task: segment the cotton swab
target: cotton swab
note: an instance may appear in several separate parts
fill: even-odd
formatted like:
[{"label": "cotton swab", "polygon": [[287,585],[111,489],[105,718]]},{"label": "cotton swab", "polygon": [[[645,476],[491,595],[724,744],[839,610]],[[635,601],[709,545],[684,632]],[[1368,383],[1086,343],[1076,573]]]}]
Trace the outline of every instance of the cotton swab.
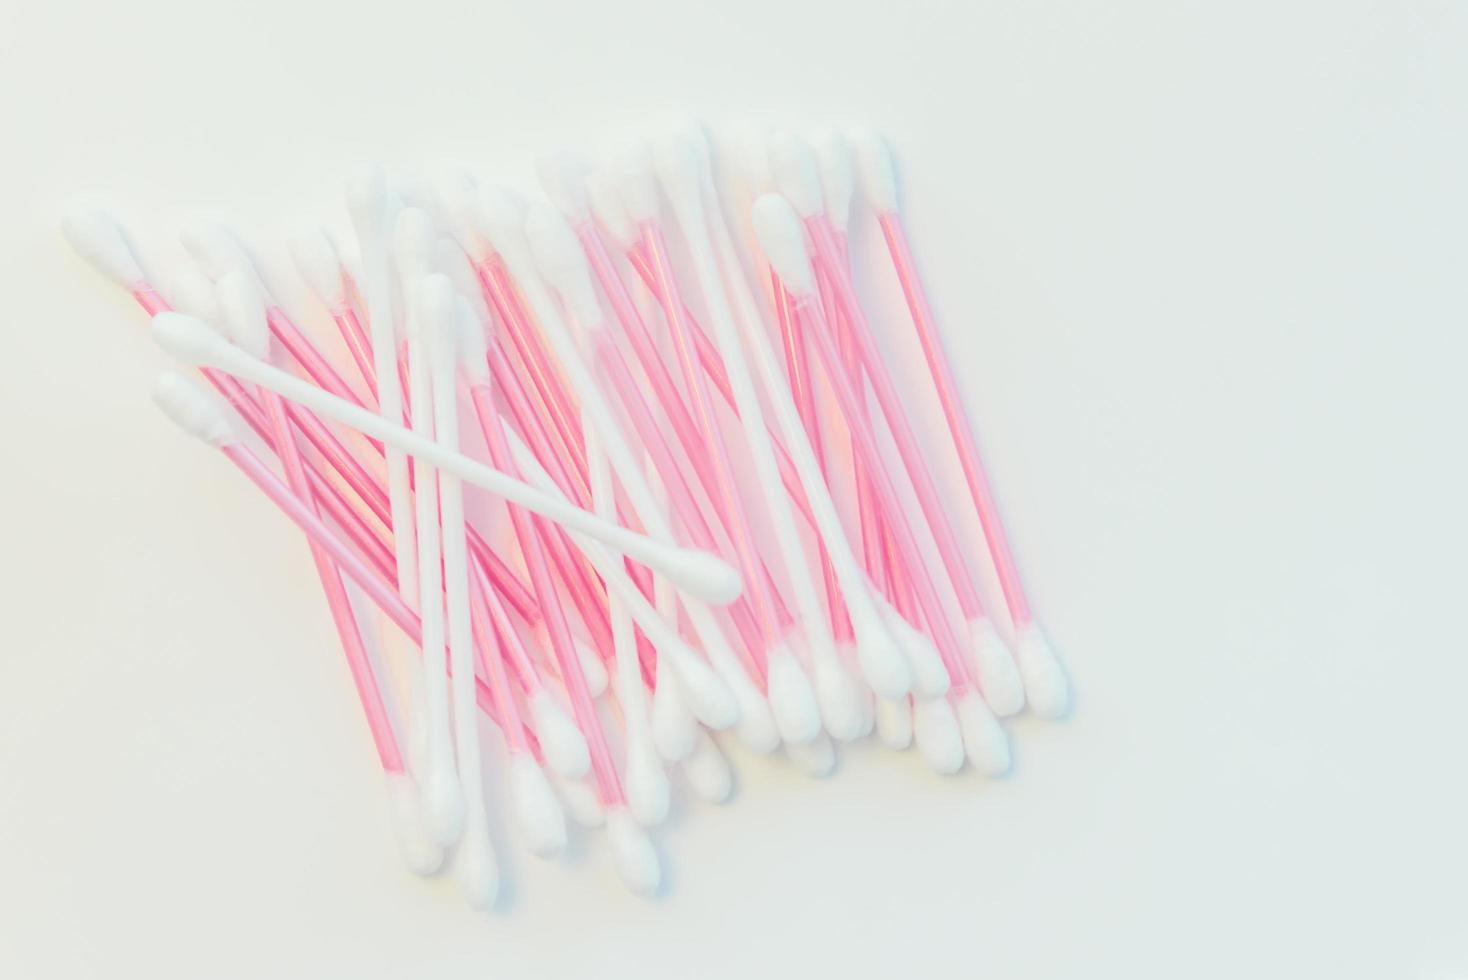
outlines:
[{"label": "cotton swab", "polygon": [[946,698],[919,699],[915,707],[915,729],[921,746],[925,739],[942,747],[924,754],[938,772],[956,771],[962,764],[963,746],[953,749],[951,734],[960,731],[977,766],[993,776],[1008,770],[1010,762],[1007,738],[988,708],[968,685],[968,672],[938,601],[930,576],[918,552],[909,526],[902,517],[891,478],[882,467],[876,444],[836,350],[816,294],[815,275],[805,251],[800,224],[792,207],[784,198],[771,194],[757,200],[752,217],[763,251],[782,282],[796,299],[799,314],[810,319],[812,337],[828,369],[827,376],[882,503],[902,555],[924,611],[924,615],[951,680]]},{"label": "cotton swab", "polygon": [[[910,481],[962,611],[976,638],[988,636],[981,627],[984,615],[973,576],[965,560],[927,464],[896,392],[896,387],[875,344],[871,328],[858,300],[824,214],[824,202],[815,161],[805,144],[787,134],[771,140],[771,157],[778,184],[800,217],[815,246],[817,260],[833,286],[837,304],[845,317],[848,329]],[[1012,659],[1001,649],[986,646],[976,649],[986,698],[997,713],[1008,716],[1024,707],[1024,689]]]},{"label": "cotton swab", "polygon": [[558,497],[553,496],[461,455],[444,451],[436,444],[264,363],[228,343],[206,325],[182,314],[167,312],[154,318],[153,335],[163,348],[184,361],[221,370],[270,389],[316,413],[331,418],[448,471],[468,483],[495,494],[575,530],[639,562],[670,576],[680,589],[713,603],[726,603],[737,597],[741,588],[738,572],[716,557],[701,551],[668,545],[604,521]]},{"label": "cotton swab", "polygon": [[375,390],[377,386],[376,373],[370,343],[363,343],[365,334],[348,297],[341,261],[329,237],[319,228],[312,227],[301,231],[290,240],[290,249],[297,271],[332,317],[360,374],[370,389]]},{"label": "cotton swab", "polygon": [[976,440],[941,341],[928,297],[917,270],[899,207],[895,169],[889,147],[879,135],[866,129],[852,134],[856,148],[861,187],[879,223],[933,381],[992,558],[1011,619],[1018,634],[1016,656],[1032,708],[1045,717],[1059,717],[1067,711],[1070,699],[1068,682],[1048,640],[1035,624],[978,450]]},{"label": "cotton swab", "polygon": [[[561,217],[547,208],[534,208],[526,222],[527,245],[539,268],[565,301],[581,331],[584,347],[610,354],[607,327],[591,281],[590,271],[576,239]],[[771,751],[780,737],[812,737],[804,732],[778,730],[770,709],[741,666],[710,611],[699,602],[684,603],[696,633],[714,667],[739,705],[739,735],[754,751]],[[651,481],[639,470],[637,476],[649,492],[644,506],[653,513],[662,530],[672,534],[664,518],[667,503],[652,490]],[[641,408],[634,392],[624,391],[624,402],[634,414]],[[618,358],[603,362],[603,367],[613,372],[612,381],[617,382],[616,370],[625,369]]]},{"label": "cotton swab", "polygon": [[[493,846],[489,837],[475,699],[475,654],[470,614],[469,573],[462,486],[451,474],[438,474],[438,517],[442,532],[442,552],[450,660],[454,742],[459,778],[465,802],[463,833],[455,858],[455,867],[467,896],[476,907],[488,907],[498,890]],[[412,287],[413,324],[426,338],[434,433],[439,443],[456,452],[459,447],[456,373],[459,314],[452,284],[445,275],[422,276]],[[427,493],[423,482],[416,487],[420,497]],[[418,414],[430,408],[416,401]],[[408,214],[406,209],[399,218],[400,224]]]},{"label": "cotton swab", "polygon": [[[831,554],[857,638],[857,655],[869,684],[883,696],[898,697],[910,690],[911,672],[882,620],[848,543],[837,512],[784,381],[753,297],[719,212],[704,205],[713,201],[711,180],[703,180],[698,152],[690,142],[666,154],[664,184],[678,213],[689,218],[688,246],[710,299],[710,317],[736,393],[741,392],[741,419],[747,402],[754,419],[759,411],[752,375],[744,364],[740,335],[747,344],[817,522],[822,539]],[[767,499],[776,493],[769,474],[771,450],[763,428],[747,427],[750,447],[761,447]],[[739,313],[740,332],[723,290],[723,281],[728,281]],[[796,561],[794,544],[788,541],[794,530],[787,525],[785,537]],[[802,616],[822,616],[816,599],[817,609]],[[812,604],[811,589],[805,603]]]}]

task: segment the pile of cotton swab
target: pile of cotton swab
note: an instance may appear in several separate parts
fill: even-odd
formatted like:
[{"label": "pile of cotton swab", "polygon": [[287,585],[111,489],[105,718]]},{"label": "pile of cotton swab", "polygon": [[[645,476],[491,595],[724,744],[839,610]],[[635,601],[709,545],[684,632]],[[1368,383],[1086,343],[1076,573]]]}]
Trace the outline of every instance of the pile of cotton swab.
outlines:
[{"label": "pile of cotton swab", "polygon": [[[569,153],[541,161],[542,203],[454,172],[395,186],[372,167],[347,187],[350,228],[331,236],[314,227],[290,242],[296,269],[330,315],[329,342],[302,329],[232,232],[213,224],[188,229],[182,242],[194,261],[161,285],[148,277],[120,225],[102,211],[75,208],[62,223],[72,247],[130,292],[152,319],[153,339],[202,376],[161,375],[153,394],[172,421],[225,456],[304,532],[385,777],[403,856],[415,873],[434,874],[448,855],[471,903],[493,905],[499,881],[487,807],[502,802],[529,851],[550,858],[566,847],[567,821],[605,829],[619,875],[637,893],[656,892],[662,871],[647,832],[669,813],[675,769],[702,800],[728,799],[734,780],[721,744],[786,755],[813,776],[834,770],[837,744],[872,735],[899,751],[914,743],[932,770],[1003,775],[1011,764],[1003,718],[1029,707],[1046,718],[1066,713],[1068,682],[1029,610],[900,216],[888,147],[873,133],[745,136],[716,176],[707,135],[697,126],[611,154],[595,168]],[[918,342],[968,491],[940,487],[916,433],[883,349]],[[882,235],[911,322],[880,323],[858,299],[847,229],[858,186]],[[993,560],[1015,641],[1004,640],[981,604],[974,563]],[[951,499],[974,508],[988,547],[962,539],[950,514]],[[466,486],[502,499],[477,523],[466,518]],[[503,751],[485,752],[485,733],[496,733]]]}]

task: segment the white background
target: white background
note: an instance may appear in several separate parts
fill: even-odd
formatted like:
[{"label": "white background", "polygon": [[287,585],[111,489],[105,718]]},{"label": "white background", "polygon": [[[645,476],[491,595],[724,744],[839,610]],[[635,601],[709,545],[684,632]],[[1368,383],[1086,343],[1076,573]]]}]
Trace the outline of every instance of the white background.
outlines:
[{"label": "white background", "polygon": [[[0,18],[0,175],[13,192],[0,232],[6,322],[0,384],[5,431],[4,646],[0,653],[0,977],[673,977],[979,975],[1009,978],[1417,977],[1468,970],[1463,597],[1468,247],[1468,8],[1456,2],[834,3],[494,3],[7,3]],[[673,111],[797,126],[864,121],[888,131],[899,149],[911,226],[1036,606],[1072,669],[1080,701],[1068,724],[1014,723],[1017,770],[1001,784],[929,776],[915,757],[861,748],[828,783],[741,758],[739,798],[727,808],[685,807],[660,838],[671,887],[653,903],[625,895],[598,840],[585,841],[569,868],[506,851],[512,901],[497,915],[467,911],[450,880],[413,880],[393,853],[373,759],[299,538],[223,461],[181,438],[149,405],[145,386],[161,364],[135,307],[67,252],[54,227],[61,202],[80,190],[100,195],[131,223],[151,262],[168,267],[179,223],[199,213],[225,216],[275,259],[287,228],[332,206],[351,167],[372,156],[399,167],[450,160],[526,185],[535,151],[658,125]]]}]

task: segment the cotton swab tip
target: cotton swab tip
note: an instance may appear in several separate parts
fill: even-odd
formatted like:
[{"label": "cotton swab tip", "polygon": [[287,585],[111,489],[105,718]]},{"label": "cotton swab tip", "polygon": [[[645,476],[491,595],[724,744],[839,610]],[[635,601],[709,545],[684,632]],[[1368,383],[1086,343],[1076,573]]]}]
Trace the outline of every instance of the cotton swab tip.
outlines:
[{"label": "cotton swab tip", "polygon": [[389,808],[399,849],[405,863],[413,873],[423,876],[434,874],[442,866],[444,851],[429,834],[425,827],[418,788],[407,772],[388,772],[386,776],[386,785],[389,801]]},{"label": "cotton swab tip", "polygon": [[813,681],[822,719],[828,734],[841,742],[861,737],[865,725],[864,694],[859,683],[834,654],[816,655],[813,664]]},{"label": "cotton swab tip", "polygon": [[700,729],[694,751],[684,763],[684,773],[693,791],[701,800],[718,805],[727,802],[732,795],[734,782],[732,769],[726,757],[706,731]]},{"label": "cotton swab tip", "polygon": [[215,285],[194,262],[185,262],[176,269],[169,282],[167,292],[172,308],[207,322],[219,322],[221,315]]},{"label": "cotton swab tip", "polygon": [[768,133],[762,128],[752,124],[735,127],[729,138],[739,174],[749,193],[755,197],[773,191],[775,183],[771,168]]},{"label": "cotton swab tip", "polygon": [[573,638],[573,643],[589,694],[594,698],[599,697],[607,691],[609,684],[609,676],[601,657],[589,645],[578,638]]},{"label": "cotton swab tip", "polygon": [[836,755],[833,743],[824,733],[819,733],[816,738],[806,742],[786,745],[786,753],[802,771],[814,778],[824,778],[834,773],[836,766]]},{"label": "cotton swab tip", "polygon": [[60,226],[63,235],[73,249],[99,272],[126,288],[133,288],[145,279],[144,273],[120,225],[106,211],[83,204],[73,204],[67,208],[61,219]]},{"label": "cotton swab tip", "polygon": [[912,689],[912,671],[897,641],[882,623],[879,614],[875,618],[860,623],[856,630],[857,642],[857,659],[867,683],[878,696],[888,698],[902,697]]},{"label": "cotton swab tip", "polygon": [[681,209],[698,206],[702,196],[702,165],[700,152],[695,140],[685,133],[673,133],[663,137],[656,142],[653,151],[654,171],[666,195],[676,208]]},{"label": "cotton swab tip", "polygon": [[524,229],[525,209],[523,200],[513,192],[503,187],[483,185],[478,188],[471,216],[479,232],[494,251],[505,257],[513,268],[516,263],[529,259]]},{"label": "cotton swab tip", "polygon": [[667,762],[677,762],[687,758],[694,748],[699,727],[688,706],[682,691],[671,670],[660,669],[652,699],[650,715],[654,743],[661,757]]},{"label": "cotton swab tip", "polygon": [[497,860],[487,830],[481,822],[471,827],[457,847],[454,858],[454,871],[462,892],[471,907],[482,910],[493,906],[499,894],[500,877]]},{"label": "cotton swab tip", "polygon": [[985,700],[993,712],[1000,717],[1008,717],[1021,711],[1026,703],[1023,679],[1013,657],[1004,641],[988,618],[984,617],[971,622],[970,629],[979,684]]},{"label": "cotton swab tip", "polygon": [[460,293],[457,297],[457,318],[458,334],[455,347],[461,369],[471,385],[488,384],[492,377],[487,363],[488,350],[484,323],[470,301]]},{"label": "cotton swab tip", "polygon": [[567,841],[567,830],[564,811],[546,775],[531,757],[522,754],[511,758],[509,775],[510,791],[518,830],[527,848],[537,857],[552,857],[564,851]]},{"label": "cotton swab tip", "polygon": [[548,692],[543,689],[532,695],[529,704],[536,734],[547,762],[557,773],[569,779],[578,779],[590,770],[590,756],[585,737]]},{"label": "cotton swab tip", "polygon": [[548,775],[554,785],[559,799],[567,815],[579,826],[589,829],[599,828],[605,824],[606,815],[599,801],[595,788],[587,781],[579,779],[566,779],[552,770]]},{"label": "cotton swab tip", "polygon": [[578,240],[563,216],[551,207],[533,204],[526,215],[525,232],[532,256],[542,276],[559,294],[575,321],[585,330],[598,329],[602,326],[603,316],[586,257]]},{"label": "cotton swab tip", "polygon": [[430,758],[420,786],[424,807],[427,828],[436,841],[445,847],[452,845],[463,835],[466,822],[466,800],[451,756],[443,759]]},{"label": "cotton swab tip", "polygon": [[1020,631],[1017,654],[1018,664],[1031,707],[1041,717],[1053,719],[1061,718],[1069,711],[1071,698],[1069,682],[1052,645],[1036,625],[1031,624]]},{"label": "cotton swab tip", "polygon": [[734,602],[743,592],[743,580],[735,567],[711,552],[693,548],[670,548],[666,549],[657,571],[667,576],[677,589],[712,605],[721,606]]},{"label": "cotton swab tip", "polygon": [[854,149],[858,183],[870,206],[879,214],[896,212],[899,206],[895,166],[890,148],[885,138],[875,131],[863,128],[849,131],[847,135]]},{"label": "cotton swab tip", "polygon": [[586,220],[591,216],[586,187],[586,174],[589,169],[584,159],[574,152],[562,150],[543,155],[536,160],[536,171],[540,186],[548,199],[570,222],[578,223]]},{"label": "cotton swab tip", "polygon": [[776,186],[803,219],[823,212],[824,202],[819,169],[810,147],[797,135],[787,132],[777,132],[770,138],[769,153]]},{"label": "cotton swab tip", "polygon": [[607,830],[615,865],[622,881],[634,893],[646,897],[655,894],[661,882],[661,871],[659,859],[649,837],[626,808],[617,808],[607,813]]},{"label": "cotton swab tip", "polygon": [[216,366],[220,360],[228,357],[233,350],[233,346],[210,325],[192,316],[171,311],[165,311],[154,316],[151,326],[152,338],[170,355],[191,366]]},{"label": "cotton swab tip", "polygon": [[879,605],[889,630],[897,641],[912,671],[912,691],[915,696],[925,700],[944,696],[949,690],[951,680],[939,652],[931,639],[912,625],[894,608],[882,601]]},{"label": "cotton swab tip", "polygon": [[875,722],[880,741],[889,748],[898,751],[908,749],[912,743],[913,727],[912,709],[906,698],[892,699],[878,698],[875,709],[876,715]]},{"label": "cotton swab tip", "polygon": [[216,282],[234,270],[243,268],[258,279],[254,264],[233,232],[219,222],[205,220],[192,222],[180,231],[180,240],[186,250],[203,268],[206,274]]},{"label": "cotton swab tip", "polygon": [[776,722],[770,703],[754,686],[740,667],[741,673],[738,677],[726,677],[726,681],[739,704],[739,718],[735,732],[741,743],[752,752],[763,755],[773,752],[781,742],[780,729]]},{"label": "cotton swab tip", "polygon": [[849,225],[851,205],[855,190],[855,162],[851,146],[839,130],[829,127],[818,131],[810,137],[818,168],[825,212],[835,228],[844,233]]},{"label": "cotton swab tip", "polygon": [[624,776],[624,788],[629,810],[641,826],[652,827],[660,824],[667,818],[671,802],[671,786],[662,762],[651,744],[644,743],[629,745]]},{"label": "cotton swab tip", "polygon": [[690,650],[673,658],[665,647],[661,652],[668,657],[688,707],[696,719],[713,730],[723,730],[734,726],[739,718],[739,705],[729,688],[711,667],[694,655]]},{"label": "cotton swab tip", "polygon": [[359,234],[379,236],[385,231],[384,226],[388,212],[388,190],[386,173],[378,163],[370,163],[365,165],[348,180],[346,191],[346,203],[353,223]]},{"label": "cotton swab tip", "polygon": [[945,697],[926,701],[916,701],[913,705],[913,735],[922,756],[932,770],[943,775],[955,774],[962,768],[965,756],[965,748],[958,718],[953,707]]},{"label": "cotton swab tip", "polygon": [[805,672],[788,650],[777,647],[769,651],[767,659],[769,700],[780,735],[787,745],[809,742],[821,732],[820,707],[810,681]]},{"label": "cotton swab tip", "polygon": [[393,234],[393,258],[399,273],[405,281],[411,281],[435,272],[434,263],[436,235],[431,216],[423,208],[407,207],[401,210],[395,220]]},{"label": "cotton swab tip", "polygon": [[209,445],[218,448],[237,443],[241,440],[240,432],[229,409],[223,401],[193,382],[176,373],[164,372],[155,379],[152,390],[154,401],[171,420],[186,432]]},{"label": "cotton swab tip", "polygon": [[658,186],[654,174],[654,163],[650,148],[644,143],[639,141],[625,144],[615,152],[613,169],[616,173],[621,202],[631,220],[636,223],[657,219],[659,212]]},{"label": "cotton swab tip", "polygon": [[975,768],[989,777],[998,777],[1008,772],[1011,765],[1011,755],[1008,737],[994,714],[976,692],[969,691],[959,700],[955,708],[958,718],[965,751]]},{"label": "cotton swab tip", "polygon": [[804,240],[803,231],[795,210],[785,198],[777,194],[764,194],[756,201],[753,208],[753,223],[758,240],[771,266],[789,291],[796,296],[812,296],[816,291],[816,281]]},{"label": "cotton swab tip", "polygon": [[289,247],[297,272],[320,302],[329,309],[335,310],[346,305],[347,294],[341,261],[330,239],[321,228],[313,226],[300,230],[290,238]]},{"label": "cotton swab tip", "polygon": [[237,267],[230,270],[215,282],[215,292],[218,303],[221,323],[232,343],[258,359],[268,360],[270,351],[270,335],[264,298],[256,277],[247,269]]}]

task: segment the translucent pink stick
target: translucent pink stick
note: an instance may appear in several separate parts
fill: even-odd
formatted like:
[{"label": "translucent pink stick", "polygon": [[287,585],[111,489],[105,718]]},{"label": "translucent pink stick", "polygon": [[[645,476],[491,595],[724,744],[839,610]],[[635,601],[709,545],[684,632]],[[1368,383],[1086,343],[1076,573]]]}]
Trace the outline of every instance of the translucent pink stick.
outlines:
[{"label": "translucent pink stick", "polygon": [[[586,739],[599,795],[604,805],[611,806],[623,802],[622,791],[600,721],[596,713],[564,614],[559,602],[541,544],[531,527],[532,516],[519,507],[510,506],[509,511],[532,584],[539,599],[552,649],[578,725]],[[491,391],[487,385],[478,384],[471,386],[471,396],[494,466],[513,476],[520,475],[506,442],[500,417],[492,402]]]},{"label": "translucent pink stick", "polygon": [[370,347],[363,344],[370,344],[355,312],[350,306],[343,306],[332,310],[331,314],[361,376],[370,392],[375,392],[377,388],[376,370]]},{"label": "translucent pink stick", "polygon": [[[798,332],[790,295],[772,271],[771,277],[774,288],[775,311],[786,356],[787,368],[793,396],[812,449],[823,475],[829,481],[818,419],[811,387],[804,341]],[[828,552],[822,542],[819,547],[824,587],[833,638],[840,644],[854,643],[854,630],[841,595],[839,584]]]},{"label": "translucent pink stick", "polygon": [[[402,772],[404,765],[393,730],[339,571],[322,545],[308,538],[311,553],[373,741],[385,772]],[[283,400],[272,392],[262,392],[260,396],[275,433],[277,450],[291,490],[304,502],[310,500],[309,489],[302,460],[291,431]]]},{"label": "translucent pink stick", "polygon": [[[980,598],[937,490],[885,363],[876,347],[870,326],[845,269],[827,219],[822,214],[805,220],[806,228],[814,242],[817,263],[825,269],[834,288],[838,304],[847,318],[849,333],[859,352],[870,383],[914,489],[965,618],[971,621],[984,615]],[[889,518],[895,517],[890,505],[884,509]],[[843,373],[838,360],[834,370]],[[878,460],[872,468],[881,466]]]},{"label": "translucent pink stick", "polygon": [[1018,630],[1032,622],[1032,616],[986,474],[981,462],[972,428],[964,411],[948,361],[943,350],[929,301],[917,271],[903,223],[897,212],[878,214],[878,220],[942,406],[956,453],[962,467],[1012,621]]},{"label": "translucent pink stick", "polygon": [[272,305],[267,308],[267,322],[271,332],[290,354],[322,388],[342,399],[350,401],[361,407],[365,407],[365,401],[345,381],[326,357],[316,348],[287,314],[278,306]]},{"label": "translucent pink stick", "polygon": [[826,369],[826,375],[847,423],[848,429],[871,478],[896,544],[897,556],[908,571],[931,635],[950,677],[950,696],[958,697],[973,681],[940,601],[927,567],[922,561],[912,529],[901,509],[891,477],[882,464],[873,426],[869,422],[846,371],[819,303],[811,297],[795,299],[795,312],[807,327],[806,336],[812,339]]},{"label": "translucent pink stick", "polygon": [[[653,340],[650,332],[612,261],[593,223],[587,219],[574,227],[595,277],[612,306],[614,314],[633,350],[699,482],[711,500],[718,500],[719,484],[704,450],[705,442]],[[775,617],[782,632],[794,622],[766,565],[761,561],[761,571],[774,604]],[[735,531],[731,524],[735,516],[721,510],[717,513],[722,526],[731,539]],[[786,486],[797,493],[800,489],[792,470]],[[693,331],[701,333],[690,317],[685,317]],[[660,291],[653,287],[651,291],[661,304]],[[806,506],[802,494],[796,505]],[[732,391],[725,395],[732,405]],[[777,456],[784,450],[776,443]],[[700,352],[709,343],[705,337]]]}]

